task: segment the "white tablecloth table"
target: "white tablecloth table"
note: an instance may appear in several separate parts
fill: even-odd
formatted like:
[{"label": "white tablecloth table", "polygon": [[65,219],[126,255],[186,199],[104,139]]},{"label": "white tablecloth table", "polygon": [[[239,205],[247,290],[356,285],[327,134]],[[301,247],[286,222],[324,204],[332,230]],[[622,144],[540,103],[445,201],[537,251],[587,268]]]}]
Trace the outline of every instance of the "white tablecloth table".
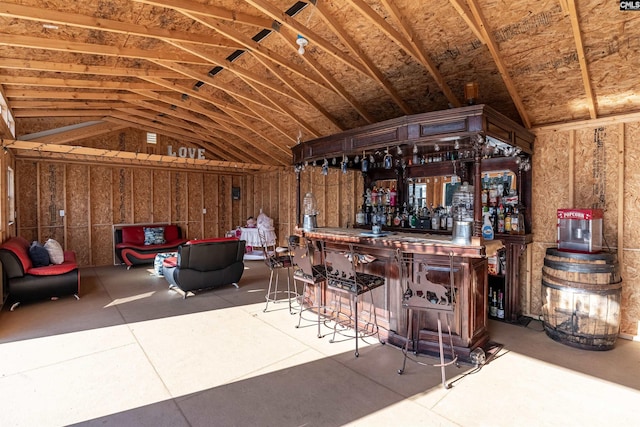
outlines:
[{"label": "white tablecloth table", "polygon": [[[263,259],[264,257],[262,250],[262,244],[258,232],[258,228],[251,228],[241,227],[240,240],[246,241],[247,251],[245,255],[245,259]],[[274,230],[264,230],[264,235],[268,245],[276,245],[276,235]]]}]

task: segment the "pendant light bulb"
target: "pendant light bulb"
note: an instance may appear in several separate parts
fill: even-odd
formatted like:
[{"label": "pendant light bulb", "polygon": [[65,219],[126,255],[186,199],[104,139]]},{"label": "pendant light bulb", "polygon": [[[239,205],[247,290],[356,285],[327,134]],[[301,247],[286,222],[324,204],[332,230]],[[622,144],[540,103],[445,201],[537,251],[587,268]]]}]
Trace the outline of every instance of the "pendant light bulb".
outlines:
[{"label": "pendant light bulb", "polygon": [[301,56],[302,55],[305,53],[305,48],[308,44],[308,40],[304,37],[302,35],[298,34],[296,41],[296,42],[299,46],[298,52]]}]

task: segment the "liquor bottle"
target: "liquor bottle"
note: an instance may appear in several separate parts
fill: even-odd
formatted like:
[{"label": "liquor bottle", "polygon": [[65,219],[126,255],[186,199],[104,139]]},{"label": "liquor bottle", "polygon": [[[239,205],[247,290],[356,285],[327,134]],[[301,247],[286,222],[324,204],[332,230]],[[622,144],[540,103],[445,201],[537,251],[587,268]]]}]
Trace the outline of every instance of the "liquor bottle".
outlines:
[{"label": "liquor bottle", "polygon": [[395,207],[396,205],[396,203],[397,193],[394,185],[392,185],[392,186],[389,193],[389,203],[391,207]]},{"label": "liquor bottle", "polygon": [[356,224],[361,225],[365,225],[365,215],[361,205],[356,215]]},{"label": "liquor bottle", "polygon": [[371,204],[374,206],[376,206],[378,202],[378,192],[377,187],[374,186],[372,191],[371,194]]},{"label": "liquor bottle", "polygon": [[493,317],[497,317],[498,304],[497,299],[497,294],[494,290],[493,293],[490,309],[490,315]]},{"label": "liquor bottle", "polygon": [[518,224],[518,234],[524,235],[525,233],[525,227],[524,216],[523,211],[522,213],[523,208],[521,208],[517,210]]},{"label": "liquor bottle", "polygon": [[503,299],[504,295],[502,291],[500,291],[499,294],[497,310],[497,317],[500,319],[504,319],[505,316]]},{"label": "liquor bottle", "polygon": [[489,315],[490,313],[490,309],[492,300],[493,290],[491,286],[489,289],[488,295],[487,302],[489,309]]},{"label": "liquor bottle", "polygon": [[519,219],[517,207],[514,207],[512,212],[511,215],[511,234],[520,234],[519,227],[520,227],[519,223]]},{"label": "liquor bottle", "polygon": [[511,233],[511,210],[508,205],[505,209],[505,233]]},{"label": "liquor bottle", "polygon": [[503,205],[500,205],[498,209],[497,233],[505,233],[505,218]]}]

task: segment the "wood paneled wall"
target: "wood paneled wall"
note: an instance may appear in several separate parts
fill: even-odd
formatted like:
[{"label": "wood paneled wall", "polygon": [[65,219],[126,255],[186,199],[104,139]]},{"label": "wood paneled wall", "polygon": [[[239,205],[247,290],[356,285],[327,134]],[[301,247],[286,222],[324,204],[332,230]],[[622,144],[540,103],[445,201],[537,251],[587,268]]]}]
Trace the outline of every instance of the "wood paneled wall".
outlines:
[{"label": "wood paneled wall", "polygon": [[[225,232],[245,223],[248,216],[257,216],[261,207],[272,218],[281,232],[288,232],[296,214],[289,215],[295,208],[294,192],[295,180],[293,173],[277,173],[257,178],[251,175],[227,175],[215,172],[161,169],[148,167],[64,162],[54,160],[17,158],[16,163],[17,225],[16,233],[30,240],[46,241],[49,237],[58,240],[64,247],[76,251],[80,266],[109,265],[114,263],[113,240],[113,226],[117,224],[152,223],[177,223],[189,238],[224,236]],[[232,187],[240,188],[240,200],[232,200]],[[293,200],[293,208],[289,206]]]},{"label": "wood paneled wall", "polygon": [[542,270],[546,249],[557,244],[556,217],[558,208],[600,208],[604,210],[603,233],[603,245],[617,253],[623,280],[620,332],[630,336],[639,336],[640,310],[640,201],[640,171],[637,166],[640,161],[640,148],[637,143],[640,138],[640,123],[634,122],[594,121],[575,128],[565,127],[538,130],[533,159],[533,224],[534,238],[530,248],[528,273],[520,276],[527,279],[522,285],[523,312],[537,315],[541,314],[542,300]]}]

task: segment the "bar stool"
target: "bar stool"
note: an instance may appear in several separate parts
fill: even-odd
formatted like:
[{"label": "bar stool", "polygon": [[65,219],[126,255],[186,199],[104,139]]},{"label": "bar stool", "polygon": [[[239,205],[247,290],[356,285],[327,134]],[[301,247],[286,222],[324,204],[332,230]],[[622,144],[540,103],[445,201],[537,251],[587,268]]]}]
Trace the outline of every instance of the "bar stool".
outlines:
[{"label": "bar stool", "polygon": [[[303,319],[312,322],[317,323],[317,334],[318,338],[322,337],[321,330],[321,326],[324,316],[326,319],[326,308],[322,305],[323,294],[323,285],[326,280],[326,273],[324,264],[314,264],[312,249],[312,242],[305,239],[304,244],[299,240],[296,242],[290,241],[290,249],[293,259],[293,279],[302,283],[302,291],[299,297],[299,302],[300,306],[298,323],[295,328],[300,328]],[[315,311],[314,319],[305,318],[304,314],[309,313]],[[314,302],[310,299],[313,294]]]},{"label": "bar stool", "polygon": [[[405,285],[402,297],[402,306],[407,309],[408,324],[406,340],[402,350],[404,355],[402,367],[397,371],[399,375],[405,371],[407,358],[421,365],[439,367],[441,368],[442,385],[446,389],[451,388],[446,382],[446,367],[456,363],[459,368],[458,357],[454,350],[450,322],[450,318],[455,312],[456,295],[454,277],[454,254],[450,253],[449,278],[448,286],[434,283],[428,279],[429,266],[419,261],[416,269],[415,259],[411,256],[404,258],[401,253],[398,253],[401,277]],[[419,336],[419,331],[413,331],[413,317],[414,311],[423,312],[431,311],[436,313],[440,364],[429,364],[419,361],[408,356],[410,337],[414,352],[417,356]],[[445,317],[451,351],[451,360],[445,363],[441,315]],[[414,276],[417,280],[413,281]]]},{"label": "bar stool", "polygon": [[[266,303],[263,312],[268,312],[269,303],[276,303],[287,300],[288,302],[290,314],[294,314],[291,303],[292,299],[296,299],[298,295],[294,282],[294,291],[291,290],[291,269],[293,264],[289,253],[278,253],[275,241],[269,241],[262,230],[258,230],[258,234],[263,252],[265,264],[269,267],[270,271],[269,286],[265,297]],[[281,270],[286,270],[287,280],[287,290],[278,290],[279,274]]]},{"label": "bar stool", "polygon": [[[333,336],[330,342],[335,342],[336,335],[338,326],[353,328],[354,334],[351,338],[355,338],[355,357],[359,357],[359,349],[358,344],[359,340],[371,336],[377,335],[379,342],[384,344],[379,335],[379,330],[373,298],[372,290],[384,285],[385,281],[384,277],[356,271],[364,256],[355,252],[352,244],[347,251],[330,247],[323,241],[322,246],[328,287],[333,289],[338,297],[338,306],[334,321]],[[364,329],[360,328],[360,321],[358,311],[358,304],[360,296],[367,293],[370,295],[372,308],[369,314],[369,319],[366,323]],[[349,296],[350,312],[346,319],[339,319],[343,315],[342,311],[340,293]],[[373,323],[371,319],[371,311],[373,311]],[[355,308],[351,312],[351,307]]]}]

